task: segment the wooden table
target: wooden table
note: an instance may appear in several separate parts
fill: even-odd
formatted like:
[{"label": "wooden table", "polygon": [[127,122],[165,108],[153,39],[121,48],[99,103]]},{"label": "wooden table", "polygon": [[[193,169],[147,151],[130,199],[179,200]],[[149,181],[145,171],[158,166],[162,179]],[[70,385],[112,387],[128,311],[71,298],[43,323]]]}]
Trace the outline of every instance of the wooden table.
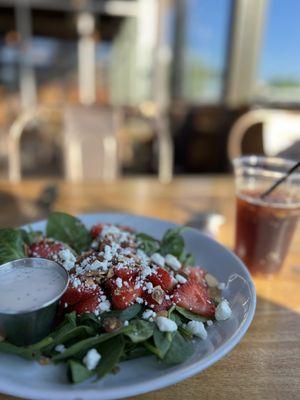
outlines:
[{"label": "wooden table", "polygon": [[[134,398],[139,400],[214,399],[269,399],[300,400],[300,230],[298,229],[287,260],[281,274],[272,279],[255,279],[258,298],[257,311],[253,322],[247,334],[238,346],[227,356],[215,365],[198,375],[174,386]],[[206,211],[216,211],[226,216],[226,222],[219,231],[218,239],[227,246],[232,246],[234,227],[234,193],[233,182],[230,177],[215,176],[205,177],[188,177],[178,178],[168,185],[159,184],[155,179],[147,178],[125,179],[119,182],[108,184],[93,183],[75,184],[58,182],[59,196],[53,208],[75,214],[102,211],[116,211],[127,212],[167,219],[181,223],[185,223],[192,218],[195,213]],[[33,206],[33,202],[47,182],[43,181],[29,181],[18,184],[10,184],[6,182],[0,182],[0,226],[15,225],[40,216]],[[0,400],[13,399],[9,396],[0,395]]]}]

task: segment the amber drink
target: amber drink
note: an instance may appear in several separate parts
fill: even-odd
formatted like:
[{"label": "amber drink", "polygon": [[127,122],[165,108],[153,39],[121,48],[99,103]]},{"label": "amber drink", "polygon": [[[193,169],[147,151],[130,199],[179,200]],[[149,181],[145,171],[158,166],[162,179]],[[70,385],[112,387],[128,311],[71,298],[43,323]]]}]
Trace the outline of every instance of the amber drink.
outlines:
[{"label": "amber drink", "polygon": [[252,157],[244,157],[234,160],[236,179],[236,221],[235,244],[235,252],[244,262],[253,275],[262,274],[272,275],[280,270],[286,256],[296,228],[300,213],[300,179],[299,174],[292,176],[283,184],[267,196],[263,198],[264,191],[273,184],[275,179],[279,179],[291,165],[289,161],[276,158]]}]

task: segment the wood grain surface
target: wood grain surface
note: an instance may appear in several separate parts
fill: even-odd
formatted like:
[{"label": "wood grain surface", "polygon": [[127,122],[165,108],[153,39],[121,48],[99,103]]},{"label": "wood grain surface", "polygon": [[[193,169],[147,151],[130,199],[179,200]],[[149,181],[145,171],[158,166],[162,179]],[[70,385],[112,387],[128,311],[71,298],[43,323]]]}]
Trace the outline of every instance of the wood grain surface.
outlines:
[{"label": "wood grain surface", "polygon": [[[227,356],[216,364],[200,374],[168,388],[135,397],[136,400],[228,399],[250,400],[255,399],[277,400],[276,399],[293,400],[300,399],[300,231],[299,226],[287,259],[281,273],[272,279],[256,278],[255,282],[258,298],[257,310],[252,325],[241,343]],[[0,182],[0,226],[15,226],[45,217],[48,211],[37,206],[36,200],[42,189],[49,183],[58,184],[59,194],[53,208],[74,214],[92,212],[115,211],[127,212],[161,218],[181,223],[197,219],[197,214],[203,212],[217,212],[223,214],[226,219],[218,234],[217,239],[227,246],[232,247],[234,236],[234,216],[235,208],[233,178],[218,176],[176,178],[171,184],[163,185],[151,178],[124,179],[114,183],[91,183],[75,184],[63,182],[35,181],[27,181],[17,184]],[[0,400],[10,400],[14,397],[0,394]]]}]

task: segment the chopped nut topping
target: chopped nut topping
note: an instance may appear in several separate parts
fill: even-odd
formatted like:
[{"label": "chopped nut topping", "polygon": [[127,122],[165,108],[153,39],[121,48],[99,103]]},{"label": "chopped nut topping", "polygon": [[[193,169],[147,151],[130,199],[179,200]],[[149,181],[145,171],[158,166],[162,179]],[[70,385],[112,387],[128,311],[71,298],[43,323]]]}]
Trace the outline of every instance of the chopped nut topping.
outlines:
[{"label": "chopped nut topping", "polygon": [[217,287],[219,282],[218,281],[214,276],[208,273],[205,275],[205,279],[209,287]]},{"label": "chopped nut topping", "polygon": [[122,323],[118,318],[113,317],[109,317],[105,319],[103,323],[104,330],[109,333],[114,332],[122,328],[123,324]]},{"label": "chopped nut topping", "polygon": [[221,290],[216,287],[209,287],[208,290],[209,295],[213,300],[214,302],[219,303],[221,300]]},{"label": "chopped nut topping", "polygon": [[41,357],[38,361],[40,365],[47,365],[51,363],[51,359],[48,357]]},{"label": "chopped nut topping", "polygon": [[157,312],[157,317],[168,317],[168,312],[166,310],[162,310],[162,311]]},{"label": "chopped nut topping", "polygon": [[153,292],[152,292],[151,296],[158,304],[162,304],[164,299],[165,293],[161,287],[162,286],[157,286],[153,288]]}]

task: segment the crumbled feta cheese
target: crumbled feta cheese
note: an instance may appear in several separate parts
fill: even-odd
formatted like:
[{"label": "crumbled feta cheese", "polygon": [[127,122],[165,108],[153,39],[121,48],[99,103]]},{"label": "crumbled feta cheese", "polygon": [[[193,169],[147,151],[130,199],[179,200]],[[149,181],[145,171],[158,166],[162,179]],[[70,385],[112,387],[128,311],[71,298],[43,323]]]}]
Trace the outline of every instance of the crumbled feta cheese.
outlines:
[{"label": "crumbled feta cheese", "polygon": [[232,311],[227,300],[222,300],[218,305],[216,309],[215,316],[216,320],[220,321],[225,320],[226,320],[231,317],[232,313]]},{"label": "crumbled feta cheese", "polygon": [[69,271],[69,270],[73,268],[76,261],[76,258],[72,252],[68,249],[64,249],[59,251],[58,255],[64,268]]},{"label": "crumbled feta cheese", "polygon": [[138,304],[142,304],[144,300],[142,298],[138,297],[137,296],[136,301]]},{"label": "crumbled feta cheese", "polygon": [[142,261],[148,261],[149,259],[149,258],[146,254],[145,252],[140,249],[138,249],[136,255],[137,253],[137,255],[140,259]]},{"label": "crumbled feta cheese", "polygon": [[223,282],[220,282],[217,287],[218,287],[219,290],[224,290],[226,286],[227,285]]},{"label": "crumbled feta cheese", "polygon": [[74,288],[78,288],[81,284],[81,280],[80,279],[76,277],[77,278],[74,278],[72,283]]},{"label": "crumbled feta cheese", "polygon": [[147,309],[143,312],[142,317],[143,319],[148,320],[151,318],[152,318],[156,317],[156,313],[152,310],[151,309]]},{"label": "crumbled feta cheese", "polygon": [[94,240],[91,244],[91,248],[96,249],[97,249],[99,245],[98,241]]},{"label": "crumbled feta cheese", "polygon": [[112,254],[112,250],[111,246],[107,245],[105,245],[104,250],[104,254],[105,260],[109,261],[111,260],[113,255]]},{"label": "crumbled feta cheese", "polygon": [[161,267],[164,267],[165,263],[165,259],[164,258],[161,254],[157,253],[155,253],[151,255],[151,260],[156,264]]},{"label": "crumbled feta cheese", "polygon": [[57,345],[54,349],[56,351],[60,353],[63,353],[66,349],[64,345],[62,344]]},{"label": "crumbled feta cheese", "polygon": [[195,336],[199,337],[204,340],[205,339],[207,338],[207,332],[205,328],[203,323],[199,321],[194,321],[194,320],[188,322],[186,328],[188,330]]},{"label": "crumbled feta cheese", "polygon": [[100,302],[98,308],[101,313],[103,312],[110,311],[111,304],[110,304],[109,300],[105,300]]},{"label": "crumbled feta cheese", "polygon": [[146,289],[147,290],[149,294],[153,291],[153,284],[151,282],[147,282],[145,285]]},{"label": "crumbled feta cheese", "polygon": [[97,270],[102,269],[101,266],[102,268],[102,263],[98,260],[96,260],[89,265],[89,269],[93,270]]},{"label": "crumbled feta cheese", "polygon": [[101,358],[101,356],[95,348],[89,350],[83,359],[83,363],[86,365],[87,369],[91,371],[91,370],[95,369],[99,362]]},{"label": "crumbled feta cheese", "polygon": [[[134,287],[134,289],[139,289],[141,286],[142,282],[141,281],[137,281]],[[125,286],[128,286],[128,282],[125,282]]]},{"label": "crumbled feta cheese", "polygon": [[179,260],[174,256],[170,254],[168,254],[165,258],[165,260],[166,264],[174,270],[177,271],[181,268],[181,264]]},{"label": "crumbled feta cheese", "polygon": [[207,326],[212,326],[213,325],[213,321],[211,320],[207,320],[206,322]]},{"label": "crumbled feta cheese", "polygon": [[123,324],[125,327],[129,325],[129,321],[127,320],[125,320]]},{"label": "crumbled feta cheese", "polygon": [[116,280],[116,284],[118,288],[122,288],[123,283],[122,278],[118,277]]},{"label": "crumbled feta cheese", "polygon": [[101,237],[104,237],[110,235],[116,235],[116,236],[120,234],[121,232],[119,228],[113,225],[105,225],[102,230],[101,233]]},{"label": "crumbled feta cheese", "polygon": [[187,279],[183,276],[179,274],[176,274],[175,278],[177,281],[178,282],[182,284],[186,283],[187,281]]},{"label": "crumbled feta cheese", "polygon": [[109,261],[105,260],[101,262],[100,263],[100,269],[104,271],[107,271],[109,266],[108,262]]},{"label": "crumbled feta cheese", "polygon": [[177,330],[177,324],[172,320],[166,317],[157,317],[156,319],[156,323],[158,327],[161,332],[173,332]]},{"label": "crumbled feta cheese", "polygon": [[146,278],[147,276],[152,274],[152,269],[148,266],[142,266],[141,276],[142,278]]}]

